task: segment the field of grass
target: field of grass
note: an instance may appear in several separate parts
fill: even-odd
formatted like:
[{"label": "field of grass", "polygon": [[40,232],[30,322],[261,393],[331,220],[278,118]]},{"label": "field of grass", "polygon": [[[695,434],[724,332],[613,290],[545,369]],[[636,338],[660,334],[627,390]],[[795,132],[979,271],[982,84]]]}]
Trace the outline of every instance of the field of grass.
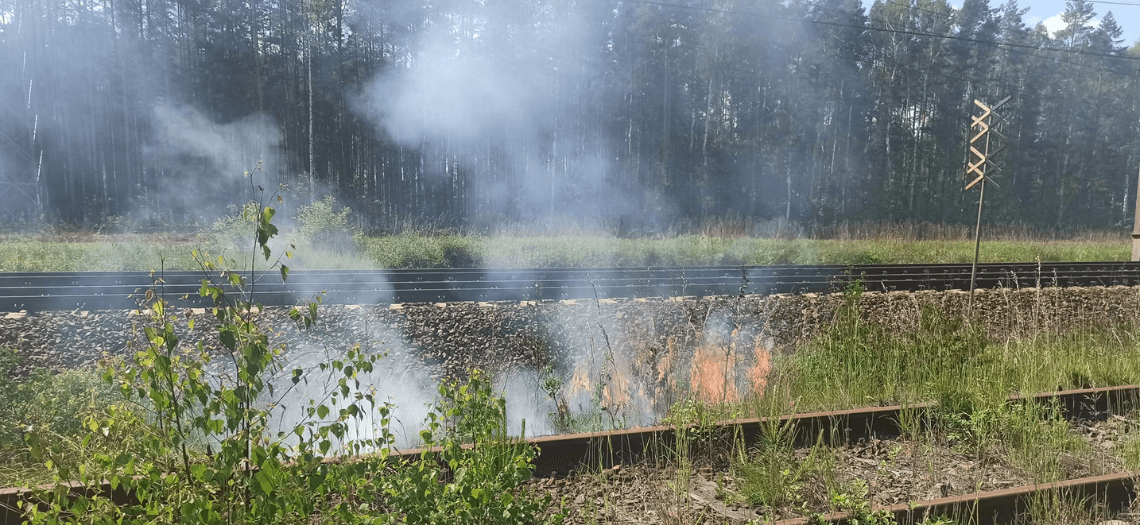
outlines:
[{"label": "field of grass", "polygon": [[[301,269],[592,267],[638,267],[657,266],[959,263],[973,261],[974,247],[971,229],[960,225],[917,223],[842,223],[812,231],[780,221],[752,221],[739,218],[712,217],[673,225],[667,231],[635,236],[596,224],[583,225],[570,221],[559,227],[520,224],[466,231],[408,225],[391,234],[366,234],[351,224],[350,209],[339,206],[331,197],[294,210],[292,222],[269,244],[276,255],[291,252],[290,268]],[[165,232],[108,234],[101,231],[71,231],[50,225],[37,230],[5,233],[0,228],[0,272],[35,271],[115,271],[199,268],[189,252],[209,253],[211,259],[246,254],[242,266],[248,265],[256,203],[250,203],[206,227],[172,228]],[[1126,231],[1059,232],[1026,225],[985,226],[980,258],[984,262],[1033,262],[1128,261],[1132,245]],[[104,230],[123,230],[121,225]]]},{"label": "field of grass", "polygon": [[[483,267],[623,267],[731,265],[961,263],[973,261],[973,243],[961,240],[916,241],[881,239],[859,241],[847,240],[775,239],[686,236],[657,239],[627,239],[579,236],[549,237],[497,237],[405,234],[381,237],[344,236],[345,242],[335,247],[297,235],[292,237],[294,260],[289,265],[296,269],[345,269]],[[111,271],[198,268],[189,254],[191,248],[214,256],[247,253],[220,237],[205,234],[175,241],[165,236],[129,236],[93,241],[0,240],[0,272],[33,271]],[[1127,240],[1043,241],[998,240],[982,243],[981,262],[1030,262],[1127,261],[1131,250]]]}]

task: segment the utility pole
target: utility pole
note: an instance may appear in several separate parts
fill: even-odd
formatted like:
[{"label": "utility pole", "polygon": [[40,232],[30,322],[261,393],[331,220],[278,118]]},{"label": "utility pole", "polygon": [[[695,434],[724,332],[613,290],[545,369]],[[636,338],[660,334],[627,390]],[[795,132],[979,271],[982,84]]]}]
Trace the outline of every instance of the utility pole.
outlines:
[{"label": "utility pole", "polygon": [[[978,130],[971,138],[969,148],[972,155],[977,157],[978,161],[968,161],[967,166],[966,176],[977,176],[965,186],[965,191],[980,183],[977,219],[975,230],[975,248],[970,280],[970,292],[968,308],[968,315],[972,316],[977,268],[980,251],[980,231],[986,183],[991,172],[996,172],[1000,170],[1000,166],[993,161],[991,157],[1002,149],[991,152],[991,133],[1002,139],[1001,133],[995,129],[1001,122],[1001,118],[996,115],[995,111],[1009,101],[1011,97],[1007,97],[991,108],[975,98],[974,104],[983,110],[980,116],[972,117],[971,129]],[[980,143],[983,149],[979,151],[975,145]]]},{"label": "utility pole", "polygon": [[[1131,235],[1132,239],[1131,261],[1140,261],[1140,174],[1138,174],[1137,199],[1135,203],[1134,226],[1133,231]],[[1136,70],[1140,73],[1140,67]]]},{"label": "utility pole", "polygon": [[1140,174],[1138,174],[1137,201],[1135,204],[1134,227],[1131,235],[1132,239],[1131,261],[1140,261]]}]

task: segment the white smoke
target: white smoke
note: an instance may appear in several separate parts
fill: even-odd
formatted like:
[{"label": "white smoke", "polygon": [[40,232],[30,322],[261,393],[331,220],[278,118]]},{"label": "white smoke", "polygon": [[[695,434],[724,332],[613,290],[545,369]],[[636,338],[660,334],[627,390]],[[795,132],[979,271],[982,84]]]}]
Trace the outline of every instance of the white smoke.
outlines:
[{"label": "white smoke", "polygon": [[264,171],[269,171],[282,137],[278,126],[271,117],[264,115],[248,117],[231,123],[218,123],[212,121],[190,106],[160,105],[154,106],[153,117],[159,141],[158,149],[164,154],[170,156],[184,156],[205,161],[204,168],[221,177],[245,179],[245,173],[260,167]]},{"label": "white smoke", "polygon": [[165,211],[176,216],[188,217],[200,223],[207,223],[224,214],[231,208],[252,200],[266,198],[255,186],[259,186],[271,192],[276,188],[278,148],[282,140],[281,131],[272,118],[264,115],[247,117],[228,123],[215,122],[192,107],[159,104],[154,106],[151,117],[157,134],[156,140],[148,148],[148,156],[165,171],[162,186],[143,196],[143,214],[156,215]]},{"label": "white smoke", "polygon": [[[607,34],[585,20],[584,6],[563,3],[552,9],[531,11],[535,7],[518,2],[443,5],[441,19],[425,27],[409,53],[367,85],[355,108],[395,141],[408,147],[446,148],[473,183],[473,198],[481,209],[516,210],[521,216],[554,218],[564,216],[615,216],[632,210],[642,194],[634,195],[609,181],[617,168],[611,164],[614,157],[604,150],[606,130],[598,127],[580,128],[564,115],[575,115],[592,85],[606,81],[606,61],[592,60],[607,43]],[[573,134],[584,134],[604,147],[587,151],[570,151]],[[448,172],[441,165],[433,174],[443,178]]]}]

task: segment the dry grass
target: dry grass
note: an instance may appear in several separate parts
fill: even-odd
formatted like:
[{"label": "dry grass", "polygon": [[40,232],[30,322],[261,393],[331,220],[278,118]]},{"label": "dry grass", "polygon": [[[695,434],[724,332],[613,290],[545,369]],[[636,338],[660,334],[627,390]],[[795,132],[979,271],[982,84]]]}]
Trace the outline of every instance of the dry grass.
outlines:
[{"label": "dry grass", "polygon": [[[813,230],[812,238],[842,240],[877,240],[907,242],[912,241],[973,241],[973,226],[948,224],[916,223],[845,222]],[[982,240],[987,241],[1030,242],[1045,242],[1060,241],[1101,243],[1112,242],[1127,242],[1130,238],[1130,232],[1125,230],[1060,230],[1022,223],[1004,225],[982,225]]]}]

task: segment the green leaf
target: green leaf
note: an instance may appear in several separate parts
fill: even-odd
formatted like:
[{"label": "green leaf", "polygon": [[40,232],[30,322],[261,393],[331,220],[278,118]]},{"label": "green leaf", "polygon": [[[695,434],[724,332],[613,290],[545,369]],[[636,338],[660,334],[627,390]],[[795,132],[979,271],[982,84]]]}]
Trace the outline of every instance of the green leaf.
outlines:
[{"label": "green leaf", "polygon": [[254,477],[263,493],[268,494],[273,493],[274,484],[269,475],[264,471],[259,471]]},{"label": "green leaf", "polygon": [[321,405],[317,407],[317,414],[319,419],[325,419],[329,412],[329,408],[325,405]]},{"label": "green leaf", "polygon": [[308,480],[308,483],[310,491],[316,492],[320,486],[324,484],[326,476],[325,472],[321,469],[311,474]]},{"label": "green leaf", "polygon": [[286,281],[288,276],[289,270],[288,266],[284,265],[280,265],[280,272],[282,280],[282,281]]},{"label": "green leaf", "polygon": [[221,341],[224,346],[231,351],[235,350],[236,346],[236,337],[232,332],[228,331],[222,331],[219,335]]}]

